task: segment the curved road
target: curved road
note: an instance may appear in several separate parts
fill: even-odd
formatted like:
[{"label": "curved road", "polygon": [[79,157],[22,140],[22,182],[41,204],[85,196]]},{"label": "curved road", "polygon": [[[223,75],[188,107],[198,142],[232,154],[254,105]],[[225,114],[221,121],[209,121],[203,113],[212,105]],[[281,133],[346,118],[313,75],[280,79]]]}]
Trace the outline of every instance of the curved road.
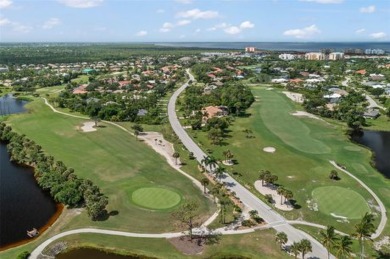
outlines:
[{"label": "curved road", "polygon": [[[295,228],[288,223],[284,217],[279,214],[244,187],[229,175],[224,173],[222,182],[227,184],[231,190],[235,192],[242,202],[248,207],[254,210],[257,210],[263,219],[278,232],[284,232],[287,234],[289,241],[289,245],[293,242],[298,242],[303,239],[309,239],[312,245],[312,253],[308,254],[308,258],[327,258],[328,254],[326,249],[319,242],[309,235]],[[174,131],[184,145],[189,151],[194,153],[194,156],[200,164],[206,155],[184,130],[177,117],[175,107],[176,101],[178,97],[189,85],[189,81],[195,81],[193,76],[187,68],[187,73],[190,79],[177,90],[175,92],[170,99],[168,105],[168,113],[169,121]],[[334,258],[332,255],[330,258]]]}]

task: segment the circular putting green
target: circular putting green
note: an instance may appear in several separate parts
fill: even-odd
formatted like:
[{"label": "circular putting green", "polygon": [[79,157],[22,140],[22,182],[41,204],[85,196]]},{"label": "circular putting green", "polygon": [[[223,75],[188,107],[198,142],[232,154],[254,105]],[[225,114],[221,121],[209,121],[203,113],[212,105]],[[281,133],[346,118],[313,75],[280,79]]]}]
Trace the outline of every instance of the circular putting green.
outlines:
[{"label": "circular putting green", "polygon": [[133,202],[139,206],[151,209],[159,210],[168,209],[173,207],[180,203],[182,197],[177,193],[171,190],[159,187],[148,187],[146,188],[142,188],[138,189],[133,192],[131,197]]},{"label": "circular putting green", "polygon": [[349,189],[335,186],[328,186],[326,187],[320,187],[313,190],[312,195],[313,199],[317,202],[318,208],[322,213],[330,215],[336,218],[340,218],[357,219],[361,218],[366,212],[370,212],[370,208],[365,200],[361,195],[356,192]]}]

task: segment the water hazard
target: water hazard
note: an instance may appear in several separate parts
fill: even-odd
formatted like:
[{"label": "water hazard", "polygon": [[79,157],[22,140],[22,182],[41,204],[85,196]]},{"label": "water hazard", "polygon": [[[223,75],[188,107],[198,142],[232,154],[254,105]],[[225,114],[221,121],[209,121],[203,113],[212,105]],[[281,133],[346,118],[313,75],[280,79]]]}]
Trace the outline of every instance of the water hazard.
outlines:
[{"label": "water hazard", "polygon": [[133,255],[135,256],[127,256],[114,254],[90,248],[79,248],[81,249],[72,250],[63,254],[59,254],[56,258],[57,259],[84,259],[88,258],[101,259],[146,259],[150,257],[139,256]]}]

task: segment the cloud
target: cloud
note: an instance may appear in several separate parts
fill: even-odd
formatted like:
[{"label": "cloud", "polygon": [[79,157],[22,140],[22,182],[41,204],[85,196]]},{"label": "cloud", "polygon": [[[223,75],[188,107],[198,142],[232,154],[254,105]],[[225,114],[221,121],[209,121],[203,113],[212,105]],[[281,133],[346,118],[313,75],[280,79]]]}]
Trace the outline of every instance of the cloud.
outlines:
[{"label": "cloud", "polygon": [[250,29],[254,27],[254,24],[249,21],[244,21],[238,26],[228,26],[224,29],[225,33],[235,35],[233,34],[238,34],[242,32],[242,31],[246,29]]},{"label": "cloud", "polygon": [[361,7],[360,10],[361,13],[371,13],[375,12],[376,8],[374,5],[370,5],[372,6],[365,7]]},{"label": "cloud", "polygon": [[13,3],[11,0],[0,0],[0,9],[6,8],[11,6]]},{"label": "cloud", "polygon": [[202,29],[198,28],[195,30],[195,33],[198,33],[202,31],[200,30]]},{"label": "cloud", "polygon": [[175,26],[171,23],[167,22],[166,21],[160,29],[160,32],[167,32],[171,31],[174,27]]},{"label": "cloud", "polygon": [[62,22],[57,18],[51,18],[45,22],[44,23],[42,27],[44,29],[51,29],[56,26],[60,24]]},{"label": "cloud", "polygon": [[309,37],[319,33],[321,32],[314,23],[313,25],[300,29],[291,29],[284,32],[283,35],[288,36],[292,36],[296,38],[309,38]]},{"label": "cloud", "polygon": [[300,0],[298,1],[305,2],[312,2],[322,4],[339,4],[344,2],[344,0]]},{"label": "cloud", "polygon": [[175,0],[175,2],[182,4],[190,4],[194,1],[192,0]]},{"label": "cloud", "polygon": [[177,26],[184,26],[189,24],[192,22],[189,20],[181,20],[177,22]]},{"label": "cloud", "polygon": [[199,9],[192,9],[187,11],[181,12],[179,12],[176,16],[180,18],[195,19],[211,19],[219,17],[219,13],[216,11],[206,10],[208,11],[202,11]]},{"label": "cloud", "polygon": [[89,8],[98,6],[104,1],[102,0],[58,0],[58,2],[65,5],[69,7],[76,8]]},{"label": "cloud", "polygon": [[249,21],[245,21],[241,23],[240,26],[241,29],[246,29],[253,28],[254,26],[254,24]]},{"label": "cloud", "polygon": [[387,36],[387,34],[383,32],[378,32],[376,33],[369,34],[371,35],[369,36],[375,39],[381,39]]},{"label": "cloud", "polygon": [[155,11],[157,12],[156,13],[162,14],[160,13],[165,13],[165,10],[163,9],[159,9]]},{"label": "cloud", "polygon": [[13,31],[20,33],[27,33],[31,31],[32,29],[32,27],[31,26],[27,26],[19,23],[12,23],[13,29]]},{"label": "cloud", "polygon": [[218,29],[222,29],[228,27],[228,24],[226,23],[220,23],[222,24],[218,24],[214,26],[207,29],[205,30],[210,31],[214,31]]},{"label": "cloud", "polygon": [[0,26],[4,26],[12,23],[11,22],[11,21],[6,18],[1,18],[0,16]]},{"label": "cloud", "polygon": [[360,34],[366,31],[364,30],[366,29],[362,28],[355,31],[356,34]]},{"label": "cloud", "polygon": [[148,31],[142,30],[138,32],[137,31],[136,36],[141,37],[145,36],[149,33],[147,32]]}]

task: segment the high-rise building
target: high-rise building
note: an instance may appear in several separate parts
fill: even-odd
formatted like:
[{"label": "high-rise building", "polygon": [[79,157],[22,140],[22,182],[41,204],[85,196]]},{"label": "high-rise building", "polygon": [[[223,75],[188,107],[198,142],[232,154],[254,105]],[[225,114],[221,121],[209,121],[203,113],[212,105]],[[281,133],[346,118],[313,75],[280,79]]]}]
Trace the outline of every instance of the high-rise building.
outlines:
[{"label": "high-rise building", "polygon": [[254,47],[246,47],[245,50],[245,52],[251,52],[252,53],[256,51],[256,48]]},{"label": "high-rise building", "polygon": [[296,56],[292,54],[286,53],[282,53],[284,54],[280,54],[279,57],[280,59],[285,60],[291,60],[296,58]]},{"label": "high-rise building", "polygon": [[328,59],[331,60],[339,60],[344,58],[344,53],[340,52],[333,52],[329,54]]},{"label": "high-rise building", "polygon": [[382,49],[366,49],[364,53],[367,55],[381,55],[385,54],[385,51]]},{"label": "high-rise building", "polygon": [[308,60],[325,60],[326,56],[326,55],[320,52],[310,52],[305,54],[305,59]]}]

